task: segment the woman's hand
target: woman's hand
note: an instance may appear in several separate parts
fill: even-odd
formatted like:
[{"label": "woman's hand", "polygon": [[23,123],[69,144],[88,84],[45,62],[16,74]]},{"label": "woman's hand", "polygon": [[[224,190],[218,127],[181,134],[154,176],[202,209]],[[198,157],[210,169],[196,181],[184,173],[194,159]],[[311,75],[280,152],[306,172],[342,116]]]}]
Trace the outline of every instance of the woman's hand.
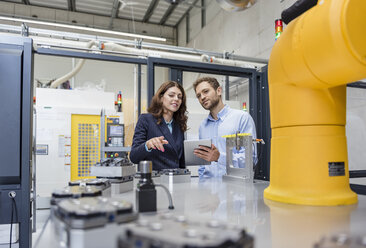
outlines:
[{"label": "woman's hand", "polygon": [[161,137],[156,137],[152,138],[147,141],[146,140],[146,145],[149,150],[153,149],[157,149],[163,152],[164,152],[164,146],[162,145],[170,143],[166,140],[165,140],[164,136],[159,136]]}]

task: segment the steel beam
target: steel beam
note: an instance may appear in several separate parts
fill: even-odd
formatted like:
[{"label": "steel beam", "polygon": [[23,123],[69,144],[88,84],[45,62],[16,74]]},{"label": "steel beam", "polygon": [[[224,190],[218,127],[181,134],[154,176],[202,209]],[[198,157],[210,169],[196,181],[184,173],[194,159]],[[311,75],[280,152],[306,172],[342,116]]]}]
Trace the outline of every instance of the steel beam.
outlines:
[{"label": "steel beam", "polygon": [[159,23],[159,25],[164,25],[165,23],[172,13],[177,6],[177,4],[171,4],[167,10],[166,11],[164,15],[161,19]]},{"label": "steel beam", "polygon": [[190,13],[187,13],[186,18],[186,44],[188,44],[190,40]]},{"label": "steel beam", "polygon": [[193,7],[195,7],[195,6],[198,1],[199,0],[195,0],[191,5],[182,16],[179,20],[175,26],[176,27],[178,27],[182,20],[183,20]]},{"label": "steel beam", "polygon": [[252,77],[252,75],[258,72],[254,69],[250,68],[246,68],[231,66],[216,64],[205,63],[179,60],[152,57],[147,59],[154,64],[159,66],[171,68],[180,69],[183,71],[198,72],[209,74],[222,75],[241,77],[248,78]]},{"label": "steel beam", "polygon": [[229,89],[230,83],[229,76],[225,76],[225,100],[229,100],[230,96],[230,87]]},{"label": "steel beam", "polygon": [[206,26],[206,13],[205,4],[205,0],[201,0],[201,28],[202,28]]},{"label": "steel beam", "polygon": [[67,1],[68,3],[68,10],[73,12],[77,11],[76,10],[75,0],[69,0]]},{"label": "steel beam", "polygon": [[266,145],[257,144],[257,153],[258,159],[257,164],[255,168],[255,179],[265,180],[269,180],[270,170],[270,156],[271,134],[270,122],[269,101],[268,86],[267,67],[265,67],[262,72],[258,73],[257,81],[256,94],[258,95],[257,100],[257,107],[256,111],[258,120],[257,119],[256,125],[257,137],[263,139]]},{"label": "steel beam", "polygon": [[257,77],[256,73],[253,73],[249,79],[249,96],[250,94],[249,101],[249,112],[253,119],[256,124],[258,123],[258,116],[257,112],[258,106],[258,95],[256,94],[257,90],[257,85],[256,83]]},{"label": "steel beam", "polygon": [[147,63],[147,106],[149,106],[151,101],[154,94],[155,82],[155,70],[154,65],[155,67],[154,61],[152,58],[148,58]]},{"label": "steel beam", "polygon": [[138,115],[142,114],[141,113],[141,91],[142,87],[141,86],[142,81],[141,74],[142,76],[141,64],[138,64],[138,77],[137,86],[138,102]]},{"label": "steel beam", "polygon": [[150,4],[143,18],[142,22],[147,22],[149,20],[153,13],[159,2],[159,0],[152,0]]},{"label": "steel beam", "polygon": [[183,80],[183,74],[182,70],[173,68],[169,68],[169,80],[174,81],[180,84],[181,86],[183,83],[182,78]]},{"label": "steel beam", "polygon": [[111,14],[110,22],[109,25],[109,29],[112,29],[113,27],[113,19],[117,17],[118,15],[119,9],[121,4],[119,0],[114,0],[112,9]]},{"label": "steel beam", "polygon": [[38,47],[36,53],[46,55],[50,55],[66,57],[82,58],[87,59],[91,59],[107,61],[119,62],[137,64],[146,64],[148,60],[141,58],[135,58],[119,56],[109,55],[103,54],[99,54],[83,52],[79,52],[67,50],[55,49],[42,47]]}]

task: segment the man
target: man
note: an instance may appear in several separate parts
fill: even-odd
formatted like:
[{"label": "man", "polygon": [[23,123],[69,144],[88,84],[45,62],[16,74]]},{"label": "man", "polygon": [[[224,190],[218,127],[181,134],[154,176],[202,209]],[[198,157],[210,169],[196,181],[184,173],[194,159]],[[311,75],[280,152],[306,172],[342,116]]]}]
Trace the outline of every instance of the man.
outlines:
[{"label": "man", "polygon": [[[201,124],[199,130],[199,139],[212,139],[212,147],[210,148],[201,146],[200,149],[196,149],[194,153],[197,156],[207,161],[211,161],[211,165],[205,166],[201,166],[198,171],[200,177],[220,177],[226,174],[226,139],[221,136],[226,135],[235,134],[236,132],[243,133],[250,133],[255,140],[256,136],[256,131],[254,122],[251,116],[246,111],[232,109],[222,101],[222,89],[216,79],[211,77],[205,77],[197,80],[193,85],[197,97],[203,108],[210,111],[208,116]],[[243,149],[240,151],[235,151],[233,158],[233,165],[236,167],[243,167],[245,159]],[[253,148],[253,161],[257,162],[256,150],[256,146],[254,143]]]}]

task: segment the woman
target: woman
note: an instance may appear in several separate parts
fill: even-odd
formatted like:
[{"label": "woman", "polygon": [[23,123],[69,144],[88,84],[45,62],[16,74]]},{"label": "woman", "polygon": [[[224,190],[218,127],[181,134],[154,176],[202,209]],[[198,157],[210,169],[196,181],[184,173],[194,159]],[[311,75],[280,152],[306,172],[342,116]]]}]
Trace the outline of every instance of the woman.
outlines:
[{"label": "woman", "polygon": [[185,168],[183,145],[184,133],[187,129],[186,96],[183,87],[177,83],[172,81],[168,81],[161,85],[153,98],[147,114],[141,114],[136,125],[133,140],[132,148],[130,154],[130,160],[136,164],[143,160],[151,160],[153,164],[153,170],[159,170],[171,168]]}]

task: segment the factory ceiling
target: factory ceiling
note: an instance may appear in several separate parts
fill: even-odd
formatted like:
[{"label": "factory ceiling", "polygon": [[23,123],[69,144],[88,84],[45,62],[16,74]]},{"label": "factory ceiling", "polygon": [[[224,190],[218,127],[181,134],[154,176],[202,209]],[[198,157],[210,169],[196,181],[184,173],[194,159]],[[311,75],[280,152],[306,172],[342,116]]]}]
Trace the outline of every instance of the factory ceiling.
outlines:
[{"label": "factory ceiling", "polygon": [[[52,9],[66,10],[71,12],[89,14],[102,16],[111,18],[109,28],[113,30],[113,21],[116,19],[132,20],[138,22],[161,25],[171,27],[176,27],[190,9],[194,7],[200,8],[201,1],[195,0],[6,0],[1,2],[8,2],[25,5],[32,6],[44,7]],[[32,16],[32,18],[37,18],[37,16]]]}]

